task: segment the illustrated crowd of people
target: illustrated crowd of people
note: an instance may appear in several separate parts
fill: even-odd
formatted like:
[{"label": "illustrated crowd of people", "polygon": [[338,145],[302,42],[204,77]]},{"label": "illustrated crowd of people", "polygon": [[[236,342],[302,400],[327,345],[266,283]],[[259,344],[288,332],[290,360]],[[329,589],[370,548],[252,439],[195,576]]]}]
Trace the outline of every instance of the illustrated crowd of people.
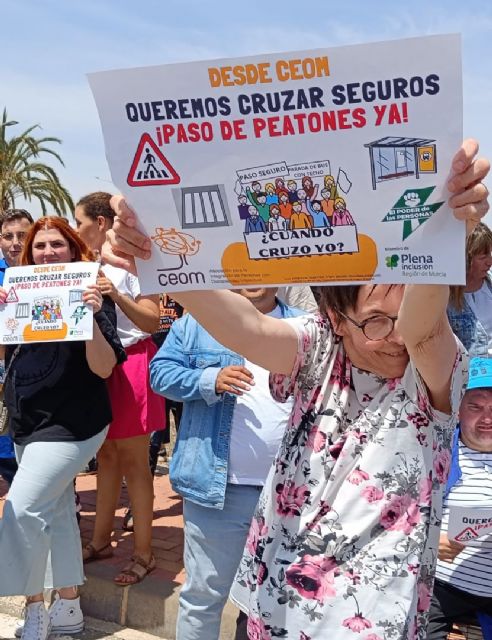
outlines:
[{"label": "illustrated crowd of people", "polygon": [[60,301],[52,299],[42,299],[40,300],[35,300],[31,313],[32,320],[38,322],[51,322],[62,319]]},{"label": "illustrated crowd of people", "polygon": [[[492,639],[492,536],[484,534],[464,543],[447,537],[453,508],[492,509],[492,231],[481,221],[488,209],[485,179],[490,164],[478,156],[478,143],[467,139],[454,157],[448,184],[450,209],[466,226],[466,285],[378,285],[268,288],[182,292],[159,296],[141,294],[134,258],[149,259],[152,241],[138,230],[137,217],[122,197],[99,192],[82,197],[75,209],[76,230],[57,216],[34,220],[26,210],[6,210],[0,219],[0,304],[5,303],[4,272],[10,266],[99,260],[98,282],[83,293],[83,302],[93,310],[93,341],[51,342],[5,346],[4,397],[10,433],[0,436],[0,474],[9,486],[0,523],[0,596],[26,596],[24,621],[15,634],[24,640],[46,640],[51,633],[77,634],[85,627],[78,589],[84,582],[84,563],[106,559],[115,553],[111,538],[122,481],[126,481],[131,505],[125,523],[133,532],[134,553],[113,581],[123,588],[139,583],[157,566],[152,550],[153,476],[157,454],[167,434],[170,408],[181,418],[169,469],[171,484],[183,500],[185,585],[180,590],[176,635],[177,640],[218,640],[223,608],[229,598],[239,609],[234,640],[325,640],[444,640],[456,622],[475,617],[486,640]],[[239,213],[247,232],[355,224],[330,175],[318,186],[306,175],[299,186],[294,180],[252,184],[239,197]],[[97,515],[91,541],[82,547],[76,514],[74,479],[97,456]],[[54,590],[53,604],[45,608],[43,590]]]},{"label": "illustrated crowd of people", "polygon": [[244,233],[248,233],[285,230],[306,229],[319,227],[343,226],[356,224],[347,208],[345,199],[339,195],[339,187],[332,175],[325,175],[321,184],[315,183],[310,176],[304,175],[299,184],[296,180],[290,179],[286,181],[282,178],[276,178],[274,182],[267,182],[263,184],[259,181],[253,181],[238,197],[238,217],[245,222]]}]

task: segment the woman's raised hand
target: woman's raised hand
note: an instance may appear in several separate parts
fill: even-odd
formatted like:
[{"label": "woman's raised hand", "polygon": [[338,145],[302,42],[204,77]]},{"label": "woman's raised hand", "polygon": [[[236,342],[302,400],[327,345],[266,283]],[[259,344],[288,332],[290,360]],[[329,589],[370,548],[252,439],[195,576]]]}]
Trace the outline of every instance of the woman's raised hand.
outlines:
[{"label": "woman's raised hand", "polygon": [[449,200],[449,206],[453,209],[455,217],[466,222],[467,235],[469,235],[486,214],[489,208],[488,198],[489,192],[483,181],[490,169],[490,162],[484,158],[477,157],[479,146],[477,141],[473,139],[466,139],[453,159],[450,178],[447,186],[452,195]]}]

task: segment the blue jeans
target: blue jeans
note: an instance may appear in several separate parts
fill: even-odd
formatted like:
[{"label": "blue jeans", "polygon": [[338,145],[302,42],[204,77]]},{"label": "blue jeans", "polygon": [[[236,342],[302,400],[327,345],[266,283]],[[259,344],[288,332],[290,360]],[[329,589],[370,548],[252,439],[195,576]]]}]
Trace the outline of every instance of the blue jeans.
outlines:
[{"label": "blue jeans", "polygon": [[226,603],[233,580],[241,559],[250,524],[262,487],[228,484],[226,491],[224,509],[220,510],[200,506],[186,499],[183,504],[184,528],[184,563],[186,574],[186,581],[180,592],[176,640],[217,640],[219,636],[222,611]]},{"label": "blue jeans", "polygon": [[87,440],[78,442],[36,442],[15,448],[19,465],[4,506],[3,517],[0,521],[0,596],[13,595],[32,595],[42,592],[44,588],[59,588],[83,584],[84,578],[80,537],[76,516],[73,479],[96,453],[104,441],[107,429]]}]

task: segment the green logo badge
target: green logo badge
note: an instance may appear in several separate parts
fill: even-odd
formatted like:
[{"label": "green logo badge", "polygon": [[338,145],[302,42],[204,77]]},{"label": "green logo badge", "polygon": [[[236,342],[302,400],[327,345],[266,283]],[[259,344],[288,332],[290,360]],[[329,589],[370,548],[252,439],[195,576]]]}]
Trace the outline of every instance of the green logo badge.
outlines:
[{"label": "green logo badge", "polygon": [[393,207],[386,215],[383,219],[383,222],[388,222],[403,221],[403,232],[402,239],[404,240],[410,236],[415,230],[427,220],[442,206],[443,202],[429,204],[425,204],[435,187],[426,187],[428,188],[406,190]]},{"label": "green logo badge", "polygon": [[400,259],[398,255],[394,254],[390,256],[387,256],[385,260],[386,262],[386,266],[392,269],[396,268],[398,265],[399,259]]}]

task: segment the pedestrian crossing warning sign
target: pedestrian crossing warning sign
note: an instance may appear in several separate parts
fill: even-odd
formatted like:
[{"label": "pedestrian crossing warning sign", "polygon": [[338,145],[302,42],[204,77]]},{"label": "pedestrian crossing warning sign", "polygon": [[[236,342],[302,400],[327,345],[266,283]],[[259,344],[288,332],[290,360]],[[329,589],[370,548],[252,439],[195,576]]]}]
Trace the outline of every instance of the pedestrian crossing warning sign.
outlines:
[{"label": "pedestrian crossing warning sign", "polygon": [[478,537],[478,533],[473,529],[469,527],[467,527],[467,528],[457,535],[455,536],[455,540],[456,540],[460,542],[466,542],[474,539]]},{"label": "pedestrian crossing warning sign", "polygon": [[134,187],[143,186],[151,186],[177,184],[180,182],[180,177],[174,168],[162,153],[148,133],[144,133],[141,138],[127,178],[127,184]]},{"label": "pedestrian crossing warning sign", "polygon": [[5,302],[8,303],[19,302],[19,300],[14,287],[11,287],[9,291],[8,292],[6,299],[5,297]]}]

